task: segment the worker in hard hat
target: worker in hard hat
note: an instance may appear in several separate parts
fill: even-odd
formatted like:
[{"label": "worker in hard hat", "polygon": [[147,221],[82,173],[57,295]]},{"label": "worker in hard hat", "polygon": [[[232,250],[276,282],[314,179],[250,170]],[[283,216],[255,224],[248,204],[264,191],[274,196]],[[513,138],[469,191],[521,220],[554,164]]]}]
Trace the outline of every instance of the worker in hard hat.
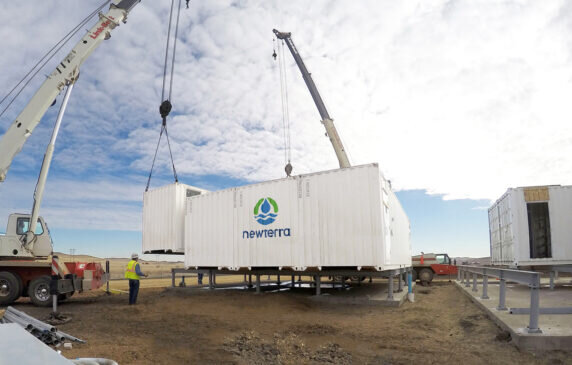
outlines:
[{"label": "worker in hard hat", "polygon": [[133,305],[136,304],[140,283],[140,277],[144,276],[145,277],[149,276],[141,272],[140,266],[138,262],[138,254],[133,253],[129,262],[127,266],[125,274],[125,278],[129,279],[129,305]]}]

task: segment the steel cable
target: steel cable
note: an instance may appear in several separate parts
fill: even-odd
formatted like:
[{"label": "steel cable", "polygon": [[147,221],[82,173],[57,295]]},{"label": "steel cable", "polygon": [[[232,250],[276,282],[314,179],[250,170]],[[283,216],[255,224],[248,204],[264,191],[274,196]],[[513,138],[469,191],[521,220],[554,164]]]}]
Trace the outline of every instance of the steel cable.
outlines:
[{"label": "steel cable", "polygon": [[93,11],[71,30],[44,55],[30,70],[0,101],[0,106],[30,75],[30,77],[13,97],[8,104],[0,113],[0,117],[3,116],[6,111],[29,84],[34,77],[38,74],[40,70],[44,68],[47,63],[66,45],[79,30],[108,4],[112,1],[110,0],[106,0],[105,2]]}]

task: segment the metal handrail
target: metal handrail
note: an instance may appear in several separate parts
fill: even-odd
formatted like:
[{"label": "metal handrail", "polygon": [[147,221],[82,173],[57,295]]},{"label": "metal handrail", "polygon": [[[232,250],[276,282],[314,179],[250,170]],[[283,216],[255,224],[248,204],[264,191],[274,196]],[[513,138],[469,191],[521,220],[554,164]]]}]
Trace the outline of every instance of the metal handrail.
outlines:
[{"label": "metal handrail", "polygon": [[540,333],[542,332],[538,326],[538,322],[540,311],[539,301],[540,279],[540,273],[536,272],[510,269],[505,269],[485,267],[458,265],[458,281],[465,284],[465,287],[470,287],[469,278],[469,274],[472,273],[473,285],[472,291],[477,292],[477,275],[483,276],[483,291],[481,299],[489,299],[488,294],[488,276],[500,279],[499,294],[499,303],[496,310],[503,311],[507,310],[506,303],[506,282],[510,281],[530,286],[530,315],[528,329],[528,333]]}]

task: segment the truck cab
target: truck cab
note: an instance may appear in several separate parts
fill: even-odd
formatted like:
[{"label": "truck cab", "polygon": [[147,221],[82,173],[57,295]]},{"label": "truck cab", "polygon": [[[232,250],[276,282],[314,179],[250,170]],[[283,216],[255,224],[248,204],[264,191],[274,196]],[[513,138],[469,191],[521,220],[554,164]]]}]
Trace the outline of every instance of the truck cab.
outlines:
[{"label": "truck cab", "polygon": [[457,266],[453,264],[448,254],[444,253],[437,254],[431,253],[423,253],[419,255],[412,257],[413,275],[414,280],[420,280],[423,285],[430,283],[433,279],[434,275],[457,275]]},{"label": "truck cab", "polygon": [[5,235],[0,235],[0,259],[41,259],[46,258],[53,253],[53,244],[48,227],[43,218],[39,217],[31,242],[25,242],[30,223],[30,214],[11,214],[9,217]]}]

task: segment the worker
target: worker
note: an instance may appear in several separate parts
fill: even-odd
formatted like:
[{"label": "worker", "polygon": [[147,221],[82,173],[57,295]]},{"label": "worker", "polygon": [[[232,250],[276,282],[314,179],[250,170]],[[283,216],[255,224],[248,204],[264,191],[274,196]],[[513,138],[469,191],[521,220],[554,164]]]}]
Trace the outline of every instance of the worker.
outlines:
[{"label": "worker", "polygon": [[136,304],[140,283],[140,277],[142,276],[146,277],[149,275],[143,274],[141,270],[138,261],[138,254],[134,253],[131,256],[131,260],[127,265],[125,274],[125,278],[129,279],[129,305],[133,305]]}]

